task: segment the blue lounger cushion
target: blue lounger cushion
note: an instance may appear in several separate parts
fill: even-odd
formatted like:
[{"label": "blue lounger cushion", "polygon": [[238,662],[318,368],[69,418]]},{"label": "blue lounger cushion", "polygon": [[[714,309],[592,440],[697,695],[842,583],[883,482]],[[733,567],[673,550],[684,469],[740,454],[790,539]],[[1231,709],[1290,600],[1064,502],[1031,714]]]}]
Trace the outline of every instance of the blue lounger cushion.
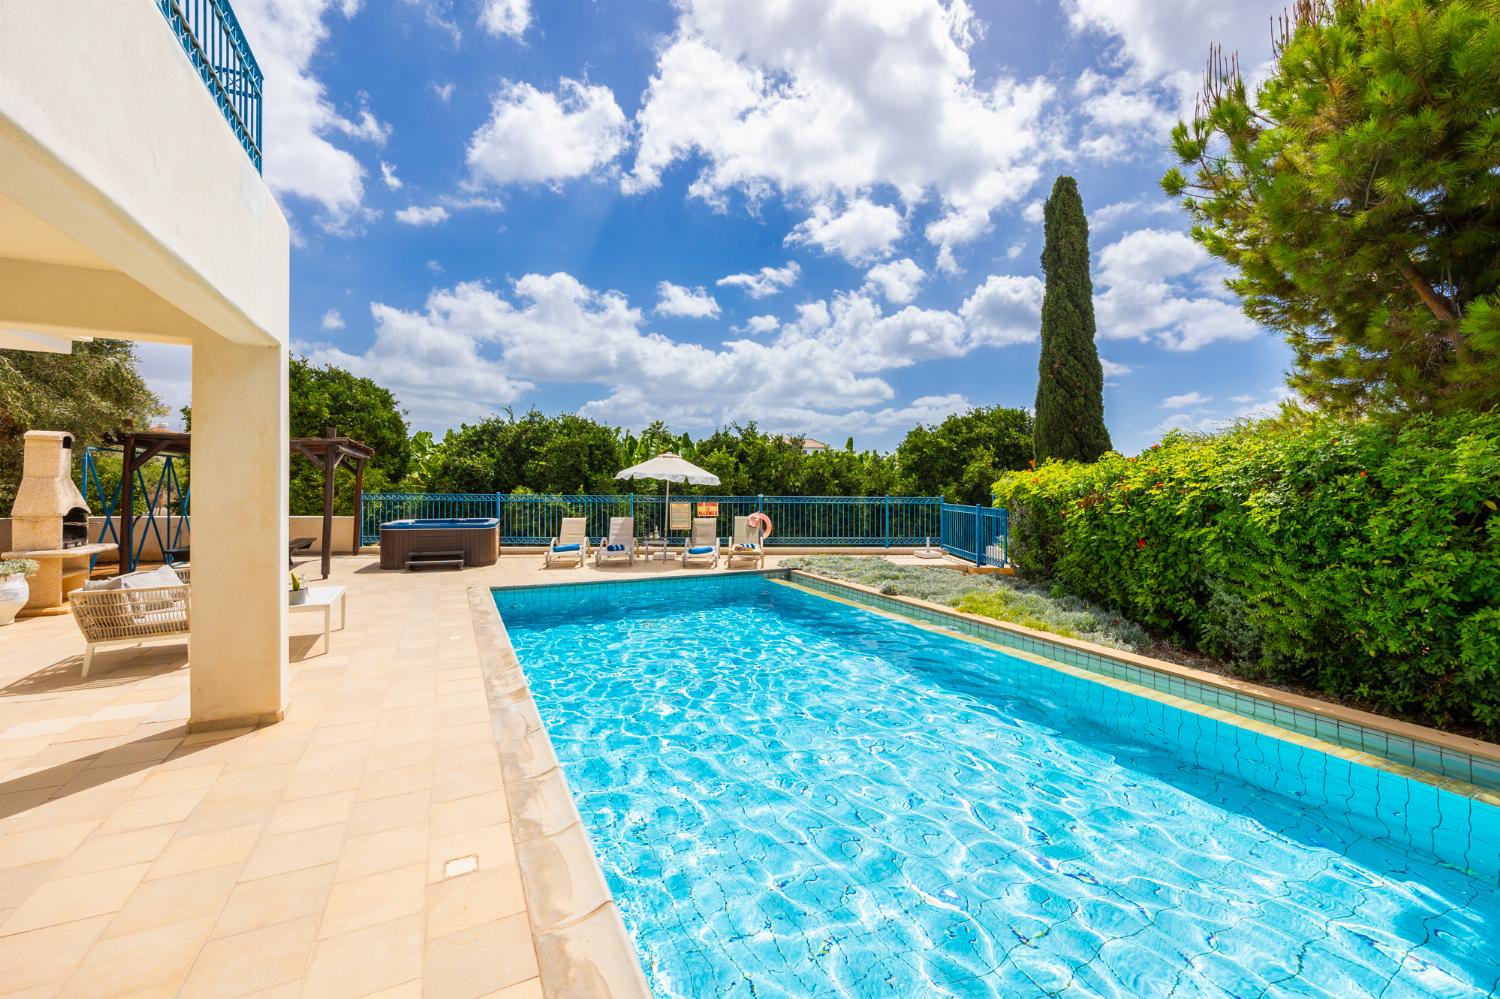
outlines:
[{"label": "blue lounger cushion", "polygon": [[688,549],[688,554],[693,555],[699,555],[710,554],[714,552],[714,546],[695,546]]},{"label": "blue lounger cushion", "polygon": [[551,550],[556,553],[572,552],[576,552],[580,550],[580,545],[576,543],[561,545],[554,545]]},{"label": "blue lounger cushion", "polygon": [[740,543],[735,546],[737,550],[753,550],[758,549],[758,545],[754,543],[747,543]]},{"label": "blue lounger cushion", "polygon": [[610,552],[618,552],[626,550],[626,546],[622,544],[611,544],[606,546],[606,550]]}]

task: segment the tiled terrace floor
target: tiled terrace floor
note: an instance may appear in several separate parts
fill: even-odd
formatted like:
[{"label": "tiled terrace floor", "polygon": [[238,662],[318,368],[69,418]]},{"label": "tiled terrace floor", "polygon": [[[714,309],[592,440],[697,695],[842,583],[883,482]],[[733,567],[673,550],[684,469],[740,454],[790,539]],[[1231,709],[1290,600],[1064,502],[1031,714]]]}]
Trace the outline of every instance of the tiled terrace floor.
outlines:
[{"label": "tiled terrace floor", "polygon": [[[467,599],[469,587],[690,571],[672,567],[541,570],[539,556],[517,555],[488,570],[381,573],[370,556],[336,558],[331,582],[348,587],[349,622],[323,655],[319,615],[293,615],[291,699],[286,721],[266,728],[189,735],[186,643],[101,651],[87,681],[78,676],[83,643],[70,616],[30,619],[0,630],[0,995],[54,996],[175,995],[538,997],[542,994]],[[461,874],[447,864],[477,857],[477,869]]]}]

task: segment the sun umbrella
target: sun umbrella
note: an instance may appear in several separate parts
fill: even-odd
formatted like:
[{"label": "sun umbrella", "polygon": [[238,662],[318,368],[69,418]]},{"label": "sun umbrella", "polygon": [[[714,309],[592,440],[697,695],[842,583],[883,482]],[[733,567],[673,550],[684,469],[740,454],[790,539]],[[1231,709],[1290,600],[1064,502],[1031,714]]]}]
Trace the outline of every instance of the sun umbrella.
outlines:
[{"label": "sun umbrella", "polygon": [[713,474],[683,459],[675,453],[667,452],[646,461],[618,472],[615,478],[624,480],[639,479],[661,480],[666,482],[666,503],[670,503],[670,486],[672,482],[684,482],[697,485],[720,485],[720,479]]}]

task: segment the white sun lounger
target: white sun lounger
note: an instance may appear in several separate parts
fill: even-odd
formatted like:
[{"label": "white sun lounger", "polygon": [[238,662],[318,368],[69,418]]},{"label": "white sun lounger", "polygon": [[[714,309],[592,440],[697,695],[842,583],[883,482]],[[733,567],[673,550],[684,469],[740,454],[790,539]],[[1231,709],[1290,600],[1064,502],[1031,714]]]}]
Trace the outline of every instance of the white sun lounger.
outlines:
[{"label": "white sun lounger", "polygon": [[725,554],[726,567],[732,567],[735,558],[755,559],[757,567],[764,567],[764,544],[760,530],[750,528],[747,517],[734,517],[733,528],[733,536],[730,545]]},{"label": "white sun lounger", "polygon": [[634,517],[626,516],[610,518],[608,537],[604,545],[595,548],[595,562],[598,567],[610,562],[624,561],[633,565],[636,545]]},{"label": "white sun lounger", "polygon": [[[709,517],[694,518],[690,536],[685,544],[681,558],[684,566],[706,562],[712,566],[717,566],[719,558],[719,539],[716,533],[717,518]],[[694,552],[695,548],[709,550]]]},{"label": "white sun lounger", "polygon": [[554,537],[549,545],[544,558],[544,567],[550,567],[555,563],[571,563],[576,567],[581,567],[588,557],[589,543],[586,526],[586,517],[563,518],[558,536]]}]

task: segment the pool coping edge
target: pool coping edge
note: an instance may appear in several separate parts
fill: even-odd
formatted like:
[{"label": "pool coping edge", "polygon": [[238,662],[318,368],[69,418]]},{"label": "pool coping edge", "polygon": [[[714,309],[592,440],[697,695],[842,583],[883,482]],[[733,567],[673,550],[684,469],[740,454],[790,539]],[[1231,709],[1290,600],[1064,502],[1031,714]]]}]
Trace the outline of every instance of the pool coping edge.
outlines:
[{"label": "pool coping edge", "polygon": [[543,994],[548,997],[649,997],[651,993],[639,961],[639,953],[622,920],[576,805],[576,799],[557,760],[524,674],[488,585],[467,590],[491,721],[504,783],[528,919]]}]

